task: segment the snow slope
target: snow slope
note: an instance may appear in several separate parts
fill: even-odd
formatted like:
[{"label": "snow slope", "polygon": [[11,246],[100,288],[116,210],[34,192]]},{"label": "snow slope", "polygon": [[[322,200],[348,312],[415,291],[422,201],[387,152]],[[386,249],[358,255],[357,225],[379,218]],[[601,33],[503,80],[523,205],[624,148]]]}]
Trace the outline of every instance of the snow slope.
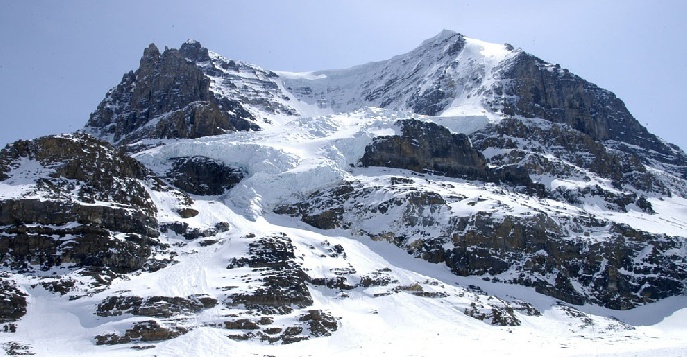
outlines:
[{"label": "snow slope", "polygon": [[[92,291],[85,286],[62,297],[48,292],[38,284],[39,276],[12,275],[30,295],[28,314],[18,322],[16,334],[0,334],[0,344],[12,341],[27,345],[38,355],[222,355],[228,353],[238,356],[269,355],[291,356],[316,355],[382,355],[429,356],[444,353],[448,340],[459,345],[462,352],[492,355],[638,355],[653,353],[675,357],[687,352],[687,339],[683,338],[687,325],[682,317],[687,311],[687,299],[676,297],[629,311],[615,311],[592,306],[572,307],[523,287],[486,281],[478,277],[457,277],[444,266],[413,258],[403,250],[385,242],[373,241],[350,230],[319,231],[293,218],[269,213],[277,203],[347,180],[357,180],[374,186],[403,173],[402,169],[352,168],[374,136],[397,133],[396,121],[405,113],[371,108],[348,114],[293,119],[278,130],[231,134],[193,140],[174,140],[135,156],[153,170],[164,172],[168,158],[202,155],[245,169],[248,177],[223,196],[196,197],[193,207],[202,214],[183,220],[193,227],[206,228],[227,221],[232,229],[213,237],[219,243],[205,246],[167,231],[160,239],[174,247],[177,263],[156,272],[145,272],[119,277],[104,291]],[[135,344],[154,349],[136,350],[127,345],[95,346],[93,336],[119,331],[144,318],[128,315],[103,318],[94,314],[94,307],[108,296],[119,294],[141,296],[179,296],[204,295],[223,300],[223,286],[235,286],[236,291],[255,289],[245,277],[249,269],[226,270],[228,260],[246,255],[249,238],[284,234],[291,238],[299,264],[312,277],[333,278],[337,271],[347,270],[346,280],[353,285],[364,276],[382,271],[394,282],[385,286],[356,287],[346,291],[315,285],[307,286],[314,300],[310,309],[322,309],[337,317],[339,328],[329,337],[319,337],[289,345],[272,344],[256,341],[235,341],[226,337],[230,331],[213,326],[228,315],[245,313],[242,309],[221,304],[195,315],[177,317],[178,322],[191,332],[164,342]],[[453,205],[453,214],[466,215],[481,211],[528,215],[534,210],[546,210],[552,215],[580,214],[581,208],[500,192],[497,187],[490,188],[454,179],[430,177],[416,180],[417,189],[445,190],[467,197]],[[656,205],[659,216],[635,212],[610,214],[610,218],[672,234],[687,235],[685,215],[680,213],[685,199],[673,198]],[[494,326],[466,315],[474,302],[487,314],[492,306],[517,306],[523,300],[541,312],[541,316],[531,316],[519,309],[514,312],[521,326]],[[178,201],[163,192],[152,191],[161,222],[179,220],[172,214]],[[9,184],[23,185],[19,177],[35,170],[27,162]],[[327,246],[343,246],[345,258],[328,257]],[[381,215],[366,228],[371,229],[391,225]],[[275,324],[288,325],[297,315],[280,316]],[[414,295],[415,288],[430,294]],[[672,224],[657,224],[671,219]]]},{"label": "snow slope", "polygon": [[[446,126],[453,133],[471,134],[501,120],[500,115],[486,109],[498,70],[518,51],[445,32],[408,54],[346,70],[305,73],[277,72],[278,78],[261,69],[210,53],[211,62],[200,64],[210,75],[212,92],[224,97],[245,96],[242,100],[259,103],[249,108],[256,118],[263,118],[260,131],[235,132],[196,139],[145,140],[133,156],[162,178],[178,158],[202,156],[241,170],[245,176],[238,185],[218,196],[193,196],[184,204],[177,191],[161,189],[150,182],[143,182],[156,208],[160,227],[184,224],[190,229],[213,234],[190,239],[171,229],[161,229],[160,247],[150,259],[171,262],[165,268],[118,275],[103,287],[74,266],[32,274],[2,268],[2,277],[14,281],[27,295],[28,313],[16,322],[16,333],[0,333],[0,352],[28,352],[44,356],[176,356],[180,355],[235,356],[357,356],[361,355],[432,356],[445,354],[448,348],[467,355],[540,356],[680,356],[687,355],[687,297],[675,296],[629,310],[613,310],[593,305],[575,306],[536,292],[533,287],[502,283],[513,271],[497,276],[457,276],[444,264],[432,264],[383,239],[390,230],[407,236],[407,245],[441,234],[440,227],[453,219],[487,213],[493,218],[546,216],[568,229],[566,239],[596,243],[608,241],[610,222],[623,223],[638,230],[675,237],[687,237],[687,200],[679,195],[647,197],[655,214],[629,203],[627,211],[609,209],[607,201],[591,194],[574,203],[523,193],[511,187],[392,168],[360,167],[359,161],[374,138],[400,134],[399,120],[413,118]],[[341,214],[350,226],[324,230],[309,225],[297,218],[273,213],[281,205],[296,204],[347,183],[360,195],[351,199],[341,198],[349,208]],[[299,307],[296,303],[277,313],[265,313],[234,302],[242,294],[257,294],[265,280],[281,271],[306,274],[304,283],[311,302]],[[150,299],[162,296],[195,302],[204,297],[216,302],[192,312],[182,309],[171,317],[142,315],[123,309],[118,314],[102,308],[106,299],[135,297]],[[38,179],[53,172],[30,159],[20,161],[0,184],[0,199],[32,197]],[[533,181],[549,189],[599,187],[608,192],[621,192],[610,180],[578,166],[570,176],[533,175]],[[319,335],[312,326],[301,331],[306,340],[290,344],[262,341],[254,331],[284,331],[303,324],[303,315],[315,310],[333,318],[337,327]],[[118,335],[147,320],[181,333],[176,338],[98,346],[96,336]],[[445,199],[446,205],[431,212],[416,212],[418,217],[431,216],[433,222],[412,227],[402,224],[405,205],[414,193],[436,194]],[[240,263],[268,241],[286,245],[294,253],[280,269]],[[597,220],[604,224],[581,232],[571,223],[576,216]],[[75,287],[62,295],[45,288],[61,279],[71,279]],[[229,327],[228,322],[253,321],[268,316],[265,326]],[[371,213],[359,207],[376,207],[395,198],[402,204]],[[179,208],[196,210],[198,214],[181,218]],[[488,158],[505,152],[495,150],[482,153]],[[684,245],[673,256],[687,257]]]},{"label": "snow slope", "polygon": [[[649,326],[632,327],[600,316],[618,312],[596,311],[599,315],[588,315],[557,304],[555,300],[538,294],[530,289],[489,283],[473,278],[458,278],[443,267],[410,257],[402,250],[386,243],[358,240],[342,235],[317,232],[290,219],[269,214],[255,222],[234,214],[220,203],[212,203],[216,213],[233,225],[232,233],[223,234],[218,245],[205,247],[173,237],[166,238],[169,243],[183,243],[177,264],[155,273],[144,273],[115,280],[107,291],[84,296],[74,301],[45,291],[42,287],[31,287],[39,280],[34,277],[17,277],[23,288],[30,293],[29,312],[19,323],[16,334],[0,334],[0,344],[12,341],[31,346],[31,351],[39,355],[66,356],[87,355],[120,356],[156,355],[160,356],[193,355],[216,356],[230,354],[234,356],[275,355],[283,356],[358,355],[432,356],[445,353],[448,343],[456,343],[462,353],[494,355],[538,355],[588,356],[593,355],[633,356],[654,353],[667,356],[683,356],[687,348],[684,298],[678,298],[622,315],[623,320],[639,321],[660,311],[660,318]],[[94,305],[114,292],[143,296],[151,294],[186,296],[193,294],[220,295],[218,287],[240,280],[225,268],[228,257],[242,255],[245,233],[261,235],[283,232],[293,238],[298,252],[304,254],[302,264],[314,275],[326,275],[342,261],[331,262],[311,252],[310,246],[325,241],[343,246],[347,254],[345,261],[361,275],[382,268],[390,269],[390,274],[401,285],[420,283],[426,289],[445,293],[448,297],[432,298],[417,296],[403,291],[375,297],[383,288],[357,288],[345,293],[322,287],[309,287],[315,301],[312,307],[328,310],[339,319],[339,329],[331,335],[289,345],[275,345],[253,341],[235,341],[226,337],[228,331],[206,325],[232,312],[220,307],[206,311],[182,323],[191,328],[189,333],[165,342],[136,344],[156,348],[136,351],[128,345],[95,347],[92,336],[120,329],[137,318],[124,316],[111,318],[98,317],[93,314]],[[486,293],[508,301],[518,299],[533,302],[543,316],[529,316],[516,312],[522,326],[498,327],[469,317],[462,312],[474,301],[493,303],[498,300],[468,287],[481,286]]]},{"label": "snow slope", "polygon": [[398,110],[410,110],[420,114],[441,115],[445,124],[450,116],[459,121],[461,117],[486,119],[493,121],[500,119],[499,115],[488,109],[493,87],[499,81],[498,70],[520,52],[505,45],[493,44],[465,37],[452,31],[444,31],[435,37],[427,40],[414,50],[386,61],[370,63],[343,70],[320,71],[309,73],[277,72],[283,80],[286,86],[298,99],[313,105],[318,104],[338,112],[346,112],[365,107],[381,107]]}]

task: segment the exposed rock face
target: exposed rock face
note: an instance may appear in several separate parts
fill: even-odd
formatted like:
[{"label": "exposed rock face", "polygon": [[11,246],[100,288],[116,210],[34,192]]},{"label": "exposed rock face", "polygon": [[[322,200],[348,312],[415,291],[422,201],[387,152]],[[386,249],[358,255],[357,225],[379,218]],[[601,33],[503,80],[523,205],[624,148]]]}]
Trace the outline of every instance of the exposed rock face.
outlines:
[{"label": "exposed rock face", "polygon": [[[38,199],[21,199],[17,200],[5,200],[0,207],[0,225],[16,225],[33,224],[63,226],[73,222],[80,224],[92,224],[91,231],[110,230],[128,233],[133,233],[153,237],[159,236],[155,217],[140,211],[125,212],[121,209],[108,206],[89,206],[71,202],[49,201],[42,201]],[[17,227],[17,231],[30,231],[32,228],[25,227],[21,228]],[[70,232],[67,228],[64,232],[68,234]],[[79,228],[72,231],[78,232]],[[85,228],[84,232],[89,230]]]},{"label": "exposed rock face", "polygon": [[418,172],[426,172],[451,177],[492,182],[502,182],[518,186],[525,186],[529,192],[543,194],[543,187],[533,184],[526,171],[513,165],[503,165],[496,169],[489,168],[483,154],[472,146],[470,139],[464,134],[453,134],[445,127],[435,124],[411,119],[398,122],[402,129],[402,134],[398,136],[384,136],[375,138],[373,143],[367,146],[364,155],[361,159],[362,166],[378,166],[407,169]]},{"label": "exposed rock face", "polygon": [[244,331],[243,333],[228,335],[229,338],[239,341],[251,339],[255,339],[273,344],[276,343],[288,344],[307,340],[313,337],[329,336],[338,329],[338,321],[330,313],[320,310],[308,310],[306,313],[299,316],[296,324],[284,327],[272,326],[273,319],[264,317],[257,320],[248,319],[244,318],[225,322],[224,328],[230,330],[239,332]]},{"label": "exposed rock face", "polygon": [[487,175],[486,162],[482,154],[473,148],[467,136],[463,134],[452,134],[445,128],[432,123],[421,122],[416,120],[405,120],[398,122],[402,129],[402,136],[379,137],[367,148],[361,162],[363,166],[380,166],[401,168],[419,172],[431,171],[448,176],[470,179],[485,179]]},{"label": "exposed rock face", "polygon": [[681,187],[674,185],[669,186],[647,170],[640,157],[634,153],[610,149],[589,135],[573,129],[567,124],[550,123],[539,119],[505,119],[470,135],[476,150],[498,152],[487,159],[488,163],[494,166],[511,166],[525,169],[531,176],[544,175],[560,178],[569,178],[588,176],[587,170],[603,178],[610,179],[615,188],[627,187],[631,186],[638,190],[665,195],[670,195],[671,190],[677,192],[683,191]]},{"label": "exposed rock face", "polygon": [[[614,309],[628,309],[644,303],[680,294],[687,276],[687,262],[673,254],[684,245],[679,238],[653,235],[615,224],[605,227],[614,238],[599,242],[580,239],[565,239],[564,227],[555,221],[543,215],[526,218],[507,217],[500,222],[487,214],[480,214],[472,217],[458,219],[454,222],[452,241],[455,248],[448,250],[441,249],[441,240],[429,241],[418,250],[430,253],[443,250],[445,263],[458,275],[496,275],[510,271],[517,272],[512,282],[535,287],[537,291],[574,304],[590,302]],[[606,223],[595,221],[585,222],[577,221],[581,226],[595,227]],[[586,290],[574,289],[574,284],[582,285]],[[553,277],[554,284],[547,282],[546,276]]]},{"label": "exposed rock face", "polygon": [[289,238],[285,236],[263,237],[249,245],[249,256],[231,261],[227,268],[232,269],[244,266],[271,271],[271,274],[264,274],[262,280],[263,285],[250,294],[233,294],[227,303],[232,305],[243,304],[246,308],[258,311],[262,313],[279,314],[285,314],[293,311],[293,305],[302,308],[312,305],[313,301],[306,284],[308,276],[295,261],[294,250]]},{"label": "exposed rock face", "polygon": [[[213,227],[202,230],[198,228],[190,228],[186,222],[175,222],[161,225],[161,231],[164,233],[171,231],[182,236],[187,240],[193,240],[199,238],[208,238],[216,236],[219,233],[227,232],[231,226],[226,222],[219,222]],[[202,244],[211,244],[218,241],[210,239],[211,240],[204,240]],[[180,212],[180,216],[184,217],[184,212]],[[192,213],[198,214],[197,211]]]},{"label": "exposed rock face", "polygon": [[6,279],[4,275],[0,275],[0,332],[16,332],[16,325],[12,323],[26,314],[27,310],[27,302],[26,298],[27,294],[19,290],[12,280]]},{"label": "exposed rock face", "polygon": [[161,53],[153,43],[145,50],[138,71],[125,74],[120,84],[109,92],[88,121],[86,131],[117,144],[126,144],[145,138],[194,138],[225,133],[229,131],[259,129],[250,121],[255,120],[239,101],[224,98],[218,99],[210,90],[210,80],[194,61],[209,61],[207,49],[203,48],[196,42],[188,42],[179,49],[168,49]]},{"label": "exposed rock face", "polygon": [[102,317],[115,316],[119,316],[123,314],[131,314],[137,316],[164,318],[169,318],[185,314],[194,314],[204,309],[211,308],[217,304],[217,300],[207,296],[191,296],[188,298],[179,297],[157,296],[149,297],[145,299],[137,296],[110,296],[101,302],[97,308],[97,315]]},{"label": "exposed rock face", "polygon": [[220,195],[237,184],[242,180],[244,175],[240,169],[229,167],[222,163],[209,158],[196,156],[197,157],[186,157],[174,159],[171,170],[167,172],[167,177],[173,185],[186,192],[197,195]]},{"label": "exposed rock face", "polygon": [[[248,245],[249,255],[231,259],[226,269],[250,271],[251,275],[245,274],[246,280],[260,284],[244,292],[232,292],[230,288],[224,305],[232,308],[241,307],[247,310],[246,316],[224,321],[223,328],[237,332],[228,337],[237,340],[257,339],[266,342],[287,344],[309,339],[313,337],[328,336],[338,329],[338,321],[331,313],[321,310],[305,310],[313,304],[313,299],[308,288],[308,283],[312,280],[297,261],[294,247],[290,238],[284,234],[257,238],[245,237],[252,240]],[[289,315],[298,315],[297,320],[284,324],[279,324],[274,321]],[[343,253],[343,247],[334,247]],[[331,257],[339,257],[338,253]]]},{"label": "exposed rock face", "polygon": [[[538,117],[557,123],[565,124],[597,141],[614,141],[636,146],[642,148],[642,154],[657,161],[685,166],[687,158],[677,147],[667,144],[649,132],[630,114],[623,102],[612,93],[582,79],[557,65],[551,65],[532,55],[523,52],[518,54],[504,70],[502,76],[506,81],[501,81],[501,87],[496,88],[497,92],[503,92],[505,99],[501,102],[504,113],[521,115],[527,117]],[[637,151],[626,145],[617,146],[627,151]]]},{"label": "exposed rock face", "polygon": [[[18,141],[7,146],[0,154],[0,172],[5,172],[5,180],[13,170],[25,170],[26,161],[36,162],[45,169],[48,177],[37,177],[37,189],[52,197],[59,198],[61,189],[75,191],[75,198],[87,203],[94,203],[98,201],[110,201],[123,205],[129,205],[149,214],[155,211],[149,196],[142,185],[138,181],[146,178],[149,172],[143,165],[109,145],[90,136],[81,134],[49,136],[30,141]],[[18,175],[31,174],[23,171]]]},{"label": "exposed rock face", "polygon": [[154,320],[136,322],[130,329],[127,329],[123,335],[111,334],[95,336],[97,346],[107,344],[107,345],[122,344],[136,342],[149,342],[162,341],[174,338],[184,334],[188,332],[188,329],[180,326],[164,326]]},{"label": "exposed rock face", "polygon": [[33,351],[31,346],[12,341],[0,344],[0,346],[8,356],[32,355],[36,355]]},{"label": "exposed rock face", "polygon": [[131,272],[144,266],[153,247],[160,244],[155,238],[159,235],[155,207],[143,184],[150,173],[142,165],[108,145],[85,135],[69,135],[58,137],[45,137],[28,142],[20,141],[10,145],[0,152],[0,171],[4,173],[4,182],[9,184],[30,183],[33,188],[22,195],[0,201],[0,254],[4,265],[13,269],[28,270],[38,267],[43,270],[71,262],[79,266],[107,267],[117,273]]},{"label": "exposed rock face", "polygon": [[[687,260],[679,254],[684,248],[683,238],[647,233],[595,217],[571,217],[564,213],[553,211],[520,215],[508,214],[512,209],[505,205],[492,212],[463,213],[464,208],[453,211],[455,206],[470,207],[488,199],[475,199],[440,193],[449,183],[433,183],[430,179],[390,177],[388,184],[367,186],[356,182],[345,183],[341,186],[318,191],[297,203],[278,206],[275,212],[300,218],[304,222],[321,229],[344,228],[376,240],[387,241],[405,249],[411,254],[433,263],[445,263],[456,275],[479,275],[494,276],[497,280],[535,287],[537,291],[574,304],[592,303],[615,309],[626,309],[670,296],[682,294],[687,273]],[[322,285],[344,287],[344,282],[337,280],[317,282]],[[416,180],[423,182],[422,188],[415,184]],[[597,241],[593,236],[603,236]]]},{"label": "exposed rock face", "polygon": [[194,40],[189,40],[180,47],[179,52],[183,57],[193,62],[199,63],[209,61],[211,60],[208,49],[203,47],[200,43]]}]

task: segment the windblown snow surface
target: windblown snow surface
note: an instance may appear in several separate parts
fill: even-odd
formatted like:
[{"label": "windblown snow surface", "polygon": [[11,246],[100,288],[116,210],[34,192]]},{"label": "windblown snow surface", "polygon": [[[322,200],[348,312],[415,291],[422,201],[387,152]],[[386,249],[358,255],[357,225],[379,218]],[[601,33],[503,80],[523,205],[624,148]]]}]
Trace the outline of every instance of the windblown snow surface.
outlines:
[{"label": "windblown snow surface", "polygon": [[[31,346],[31,351],[39,355],[85,355],[126,356],[130,355],[335,356],[383,355],[396,356],[434,356],[452,352],[468,355],[538,355],[679,356],[687,354],[687,297],[674,297],[627,311],[614,311],[594,306],[570,307],[527,287],[485,281],[478,277],[457,277],[446,266],[417,259],[387,242],[376,242],[347,230],[317,230],[295,219],[270,213],[276,204],[349,179],[373,185],[388,179],[389,175],[408,174],[396,169],[354,167],[374,136],[395,134],[398,130],[394,123],[408,113],[370,108],[351,113],[310,118],[297,117],[280,125],[266,126],[263,131],[235,133],[192,140],[173,140],[138,154],[136,158],[157,172],[165,172],[170,158],[202,155],[243,169],[248,176],[237,186],[222,196],[193,197],[200,215],[182,220],[192,227],[205,228],[228,221],[232,229],[217,236],[218,244],[204,246],[167,232],[160,239],[175,248],[177,263],[158,271],[133,274],[115,280],[107,289],[90,291],[84,287],[78,300],[45,291],[37,282],[39,277],[15,275],[28,295],[28,313],[17,324],[16,334],[0,333],[0,344],[13,341]],[[311,277],[331,277],[337,269],[353,268],[357,277],[385,269],[398,287],[416,284],[439,297],[429,298],[381,286],[359,287],[345,292],[320,286],[308,286],[314,302],[311,308],[328,311],[338,319],[339,328],[332,335],[284,345],[255,341],[235,341],[226,337],[228,331],[211,325],[237,310],[221,305],[181,321],[191,332],[167,341],[140,345],[155,345],[150,349],[132,349],[130,345],[95,346],[94,336],[115,332],[145,318],[132,316],[100,317],[93,312],[96,305],[112,294],[183,296],[202,294],[219,297],[224,286],[250,290],[250,279],[245,279],[246,270],[225,268],[229,259],[247,254],[248,237],[287,234],[292,240],[297,258]],[[425,176],[427,184],[460,194],[479,204],[456,206],[453,214],[467,214],[479,210],[507,210],[511,214],[526,214],[533,210],[577,213],[581,208],[511,194],[507,195],[463,180]],[[650,215],[637,212],[607,214],[609,218],[649,230],[687,236],[686,200],[673,198],[651,201],[658,214]],[[541,317],[515,312],[522,325],[509,327],[493,326],[463,313],[475,302],[484,307],[526,301],[542,313]],[[180,219],[173,213],[178,201],[172,194],[149,190],[158,207],[160,224]],[[3,186],[4,194],[27,192],[27,175],[42,172],[26,161],[15,178],[2,185],[17,185],[15,192]],[[345,258],[328,258],[324,247],[339,244],[346,250]],[[285,325],[297,316],[286,315],[280,318]],[[373,224],[385,225],[383,216]],[[437,120],[431,117],[419,117],[423,120]]]}]

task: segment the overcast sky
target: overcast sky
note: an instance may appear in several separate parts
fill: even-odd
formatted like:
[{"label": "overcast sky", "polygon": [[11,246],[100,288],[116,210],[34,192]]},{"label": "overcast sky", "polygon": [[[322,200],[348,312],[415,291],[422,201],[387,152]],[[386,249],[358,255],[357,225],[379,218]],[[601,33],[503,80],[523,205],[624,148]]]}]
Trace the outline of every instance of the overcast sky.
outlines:
[{"label": "overcast sky", "polygon": [[687,141],[684,107],[687,95],[687,48],[685,44],[687,1],[632,0],[518,1],[385,0],[161,1],[122,0],[118,1],[0,0],[0,147],[7,142],[80,129],[109,89],[118,84],[125,72],[136,69],[144,48],[150,43],[177,48],[189,37],[198,40],[206,47],[227,57],[253,63],[270,70],[304,71],[341,68],[384,59],[407,52],[444,29],[450,29],[470,37],[497,43],[510,43],[552,63],[558,63],[584,78],[616,93],[639,121],[655,134],[686,149]]}]

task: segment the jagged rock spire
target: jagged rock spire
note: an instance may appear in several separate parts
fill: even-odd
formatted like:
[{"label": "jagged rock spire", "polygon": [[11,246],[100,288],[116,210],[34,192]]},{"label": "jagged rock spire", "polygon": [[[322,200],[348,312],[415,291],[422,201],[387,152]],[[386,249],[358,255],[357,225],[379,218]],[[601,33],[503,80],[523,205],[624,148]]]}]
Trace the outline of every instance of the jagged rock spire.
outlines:
[{"label": "jagged rock spire", "polygon": [[183,44],[180,50],[166,49],[162,54],[155,45],[151,44],[144,50],[139,69],[124,76],[121,83],[109,92],[90,118],[85,131],[116,144],[127,144],[143,138],[195,138],[204,136],[221,134],[228,131],[258,129],[255,125],[248,122],[254,118],[238,101],[217,99],[210,89],[211,80],[196,63],[210,60],[208,50],[195,41],[190,41]]}]

